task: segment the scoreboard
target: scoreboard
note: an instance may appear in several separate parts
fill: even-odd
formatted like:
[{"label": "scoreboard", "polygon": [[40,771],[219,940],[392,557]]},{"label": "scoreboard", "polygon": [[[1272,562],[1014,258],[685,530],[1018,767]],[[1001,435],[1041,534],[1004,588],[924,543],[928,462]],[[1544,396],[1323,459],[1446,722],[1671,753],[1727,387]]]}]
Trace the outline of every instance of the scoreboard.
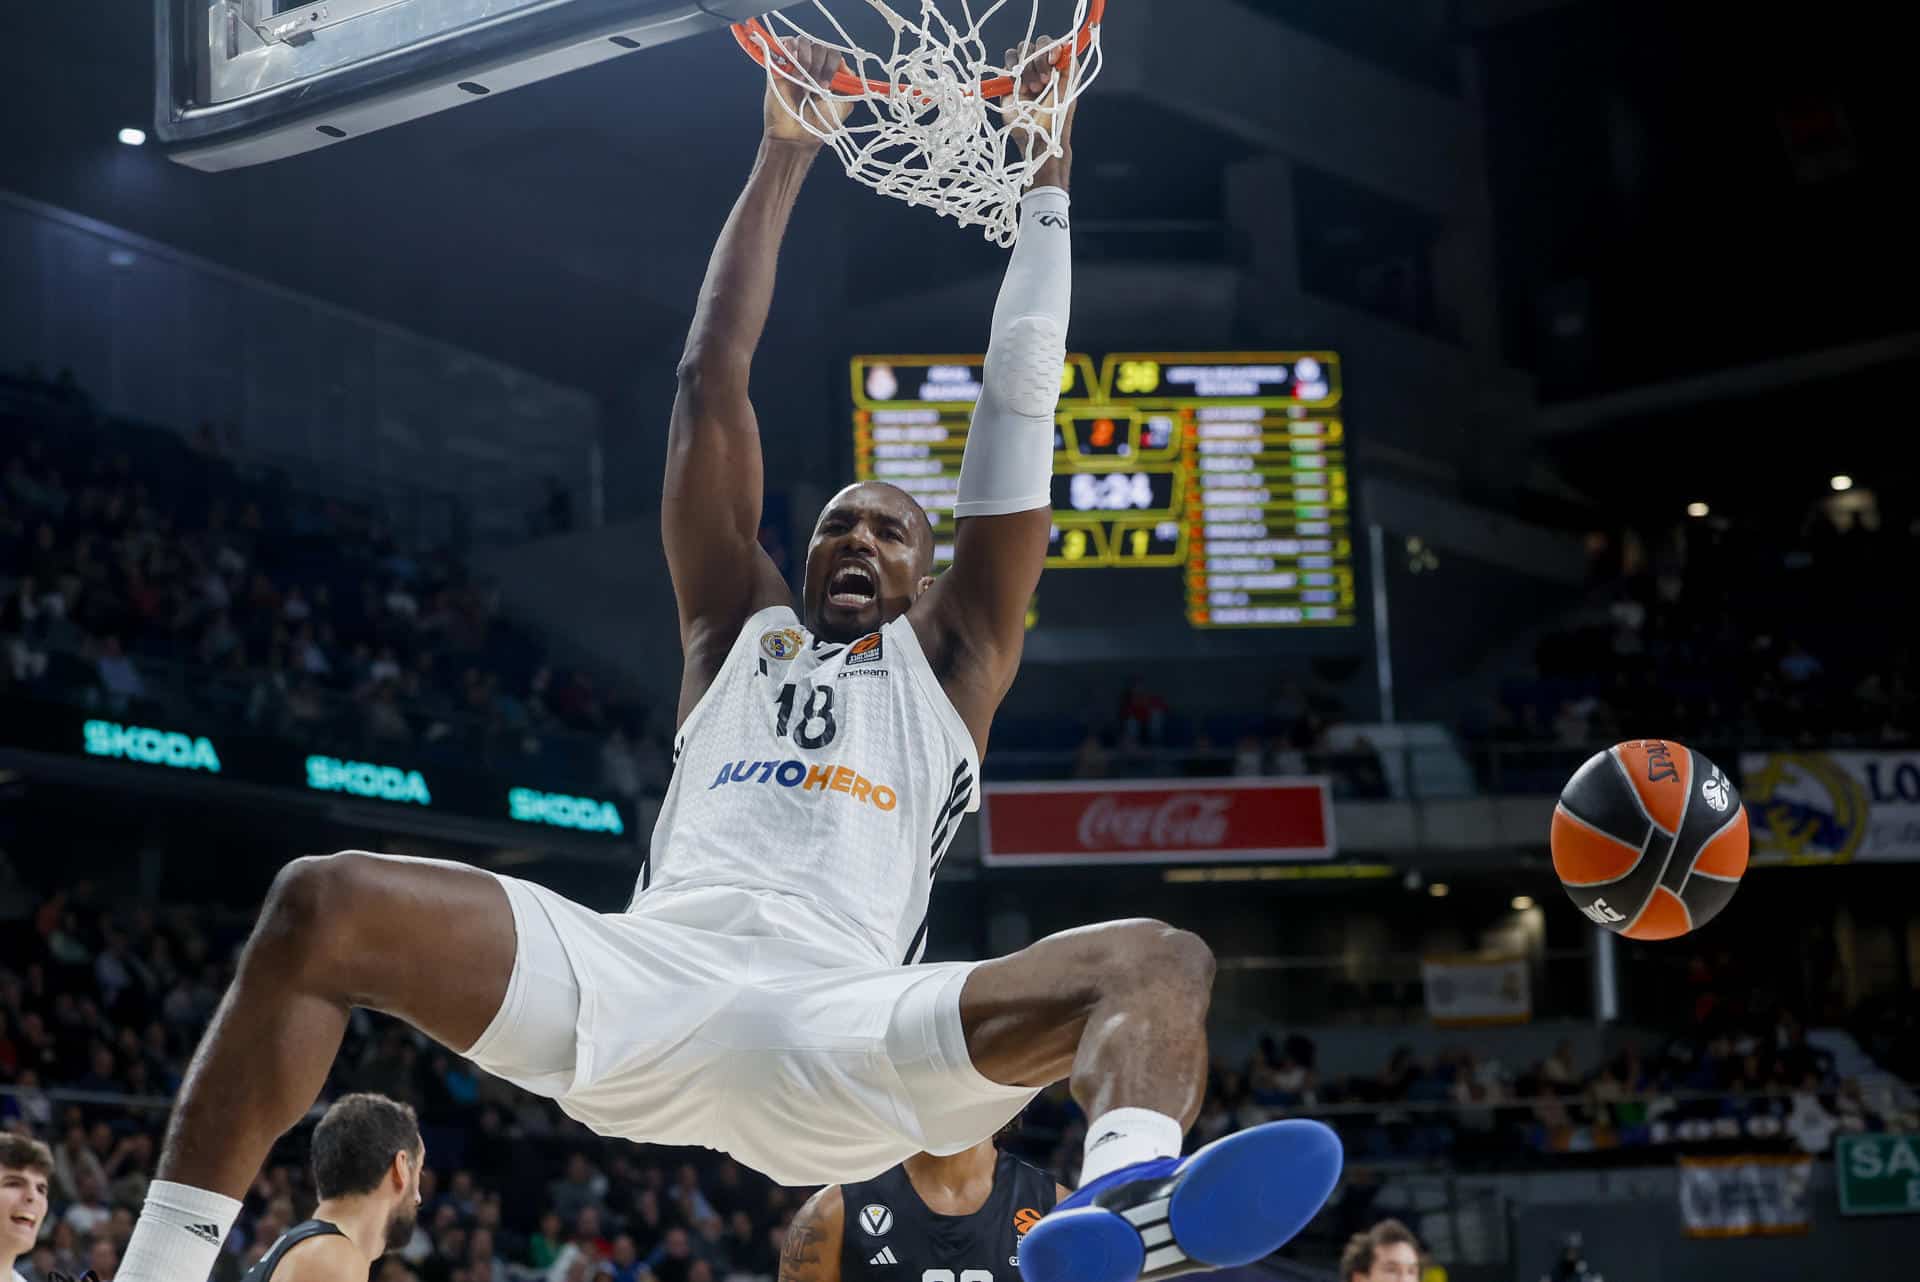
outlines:
[{"label": "scoreboard", "polygon": [[[1053,527],[1046,566],[1061,569],[1134,567],[1184,575],[1187,623],[1198,628],[1348,626],[1354,622],[1354,573],[1339,358],[1327,352],[1134,353],[1068,356],[1054,428]],[[851,367],[856,471],[861,480],[886,480],[916,495],[935,525],[937,563],[951,561],[960,460],[983,373],[982,356],[856,356]]]}]

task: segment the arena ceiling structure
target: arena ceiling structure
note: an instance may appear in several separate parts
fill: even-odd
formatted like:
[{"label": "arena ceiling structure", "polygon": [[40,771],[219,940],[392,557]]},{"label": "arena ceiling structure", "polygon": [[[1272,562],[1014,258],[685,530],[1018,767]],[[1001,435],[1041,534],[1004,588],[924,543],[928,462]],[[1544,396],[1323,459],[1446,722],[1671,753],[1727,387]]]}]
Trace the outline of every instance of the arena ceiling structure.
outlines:
[{"label": "arena ceiling structure", "polygon": [[[1842,0],[1854,18],[1787,33],[1761,22],[1727,25],[1643,0],[1467,0],[1433,22],[1421,49],[1375,49],[1372,65],[1417,86],[1438,75],[1435,113],[1475,119],[1473,146],[1380,113],[1341,89],[1356,28],[1378,27],[1385,0],[1115,0],[1108,18],[1110,59],[1078,138],[1076,234],[1080,261],[1187,262],[1245,276],[1266,268],[1248,222],[1228,219],[1229,171],[1270,154],[1340,175],[1342,156],[1374,148],[1368,168],[1414,206],[1471,167],[1491,206],[1502,357],[1537,380],[1542,439],[1628,428],[1690,435],[1702,472],[1748,432],[1745,410],[1698,412],[1688,377],[1834,351],[1817,411],[1826,435],[1872,426],[1890,369],[1897,384],[1920,352],[1906,303],[1920,281],[1906,228],[1919,215],[1895,143],[1915,114],[1892,42],[1871,42],[1864,0]],[[116,140],[122,129],[153,127],[155,54],[151,6],[73,0],[5,6],[0,29],[9,75],[0,78],[0,188],[610,399],[666,378],[681,340],[706,251],[749,160],[759,105],[754,73],[722,29],[660,46],[322,150],[236,173],[201,174]],[[843,302],[991,277],[999,254],[976,238],[821,173],[800,207],[782,297],[811,293]],[[1302,258],[1336,256],[1375,232],[1358,206],[1298,243]],[[1257,35],[1305,32],[1311,56],[1276,60]],[[1787,435],[1806,415],[1770,398],[1761,406]],[[1279,194],[1259,192],[1260,217],[1293,217]],[[1634,399],[1623,391],[1677,383],[1681,394]],[[1705,401],[1739,403],[1749,384],[1739,379]],[[1570,454],[1573,469],[1598,482],[1607,469]],[[1799,379],[1790,366],[1755,384]],[[1269,88],[1290,86],[1283,111]]]},{"label": "arena ceiling structure", "polygon": [[[168,162],[154,145],[133,149],[115,141],[122,128],[153,129],[154,35],[148,7],[80,0],[7,7],[0,24],[12,74],[0,82],[0,119],[6,120],[0,187],[592,392],[611,390],[640,358],[671,357],[683,336],[705,255],[752,157],[760,110],[758,73],[723,29],[637,53],[334,146],[249,169],[207,175]],[[1079,224],[1088,252],[1099,253],[1102,238],[1180,235],[1216,226],[1225,166],[1259,147],[1257,122],[1196,119],[1189,103],[1158,101],[1143,58],[1117,60],[1082,131],[1076,193],[1091,215]],[[800,208],[787,274],[795,282],[863,277],[842,228],[857,225],[862,258],[913,270],[916,285],[997,268],[998,255],[974,236],[879,200],[823,171]],[[1115,25],[1142,22],[1146,5],[1115,6]]]}]

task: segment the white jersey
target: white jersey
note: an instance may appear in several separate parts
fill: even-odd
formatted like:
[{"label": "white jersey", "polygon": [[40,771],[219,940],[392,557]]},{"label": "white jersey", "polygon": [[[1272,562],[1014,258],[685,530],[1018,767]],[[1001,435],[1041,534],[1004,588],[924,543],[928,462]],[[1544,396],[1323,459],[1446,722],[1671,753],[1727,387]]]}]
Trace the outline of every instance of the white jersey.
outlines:
[{"label": "white jersey", "polygon": [[860,949],[849,961],[912,964],[924,953],[931,884],[965,814],[978,808],[978,759],[973,739],[941,687],[905,615],[851,644],[822,642],[809,633],[789,606],[774,606],[747,620],[711,686],[687,718],[674,743],[675,768],[640,879],[640,895],[714,885],[775,893],[800,899],[834,935]]}]

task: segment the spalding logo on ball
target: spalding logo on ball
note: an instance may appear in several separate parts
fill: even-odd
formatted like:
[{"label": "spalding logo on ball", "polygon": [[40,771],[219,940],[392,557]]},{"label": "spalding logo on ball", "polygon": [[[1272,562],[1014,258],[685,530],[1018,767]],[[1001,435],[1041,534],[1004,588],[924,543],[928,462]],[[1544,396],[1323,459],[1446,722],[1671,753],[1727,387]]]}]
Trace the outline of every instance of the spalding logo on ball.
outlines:
[{"label": "spalding logo on ball", "polygon": [[1749,838],[1746,815],[1737,790],[1714,764],[1680,743],[1642,739],[1619,744],[1585,761],[1563,790],[1553,817],[1550,842],[1556,872],[1576,906],[1592,921],[1633,939],[1658,940],[1680,936],[1709,922],[1731,898],[1748,864]]}]

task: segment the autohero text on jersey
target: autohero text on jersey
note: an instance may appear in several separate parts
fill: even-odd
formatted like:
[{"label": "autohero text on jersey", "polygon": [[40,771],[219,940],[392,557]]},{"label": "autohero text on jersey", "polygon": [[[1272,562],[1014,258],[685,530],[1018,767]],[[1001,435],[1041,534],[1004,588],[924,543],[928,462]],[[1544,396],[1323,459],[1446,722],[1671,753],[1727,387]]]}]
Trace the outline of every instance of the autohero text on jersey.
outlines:
[{"label": "autohero text on jersey", "polygon": [[883,812],[893,811],[898,803],[895,791],[886,785],[875,782],[844,765],[813,765],[797,760],[780,761],[740,761],[723,764],[708,791],[731,784],[772,785],[804,792],[840,793]]}]

